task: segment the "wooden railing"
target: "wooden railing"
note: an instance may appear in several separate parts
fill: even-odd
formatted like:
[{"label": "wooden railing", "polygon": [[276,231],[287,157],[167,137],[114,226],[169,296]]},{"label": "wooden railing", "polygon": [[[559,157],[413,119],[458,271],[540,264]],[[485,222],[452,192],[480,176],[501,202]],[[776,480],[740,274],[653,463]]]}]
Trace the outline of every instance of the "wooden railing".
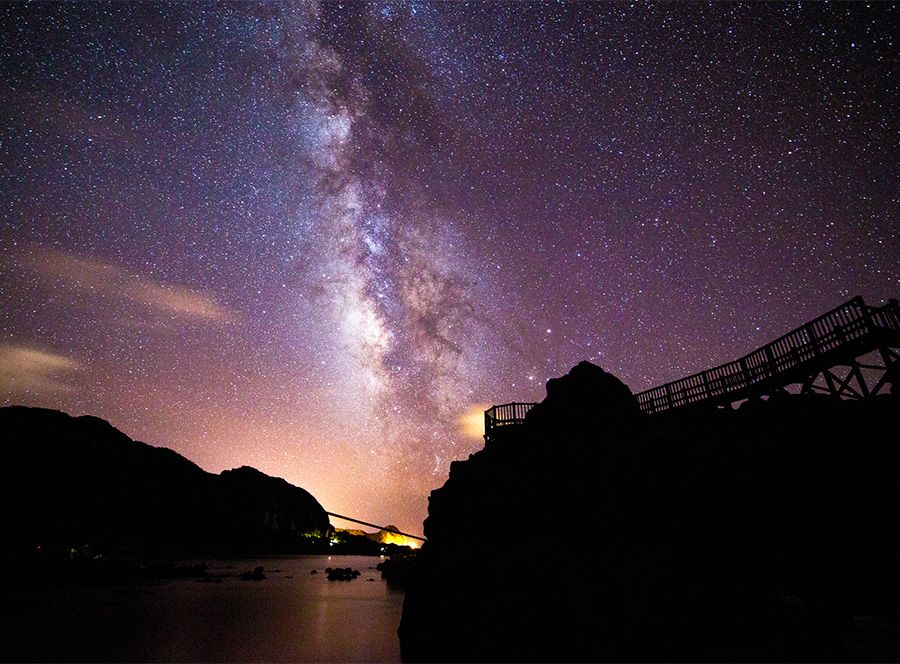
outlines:
[{"label": "wooden railing", "polygon": [[489,437],[493,431],[499,427],[517,424],[521,424],[524,420],[526,413],[536,404],[532,402],[514,402],[509,404],[496,405],[485,411],[485,437]]},{"label": "wooden railing", "polygon": [[642,411],[650,414],[705,401],[730,402],[792,382],[795,377],[811,372],[816,366],[833,362],[838,356],[874,350],[886,337],[895,338],[900,334],[900,306],[895,299],[880,307],[872,307],[865,304],[861,297],[857,297],[784,335],[776,340],[736,360],[648,390],[635,395]]},{"label": "wooden railing", "polygon": [[[856,297],[844,304],[795,329],[763,347],[736,360],[645,391],[635,395],[641,411],[651,414],[702,402],[727,403],[788,384],[845,356],[856,356],[884,345],[900,344],[900,302],[892,300],[880,307],[867,306],[861,297]],[[527,413],[536,403],[517,402],[493,406],[485,412],[485,437],[489,438],[497,428],[522,423]]]}]

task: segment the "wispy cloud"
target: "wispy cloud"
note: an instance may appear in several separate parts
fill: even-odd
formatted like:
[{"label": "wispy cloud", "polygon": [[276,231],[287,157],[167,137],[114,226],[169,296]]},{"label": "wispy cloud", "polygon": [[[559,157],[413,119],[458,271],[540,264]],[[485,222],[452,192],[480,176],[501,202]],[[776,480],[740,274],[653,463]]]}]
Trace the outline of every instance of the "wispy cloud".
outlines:
[{"label": "wispy cloud", "polygon": [[218,303],[213,296],[207,293],[165,283],[135,274],[109,261],[86,257],[60,250],[41,247],[33,247],[19,253],[12,259],[15,264],[35,272],[51,285],[75,289],[106,298],[123,300],[139,305],[156,313],[178,318],[226,323],[237,321],[238,315]]},{"label": "wispy cloud", "polygon": [[5,397],[17,396],[27,393],[56,393],[72,390],[73,386],[66,381],[81,368],[80,363],[69,357],[30,347],[17,345],[1,345],[0,350],[0,396]]}]

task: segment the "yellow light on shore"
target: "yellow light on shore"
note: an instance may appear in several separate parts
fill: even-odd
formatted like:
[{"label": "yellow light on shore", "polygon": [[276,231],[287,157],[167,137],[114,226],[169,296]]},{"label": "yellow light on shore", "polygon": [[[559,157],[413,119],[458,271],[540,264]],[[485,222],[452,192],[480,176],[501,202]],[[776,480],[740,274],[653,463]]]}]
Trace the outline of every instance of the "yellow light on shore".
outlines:
[{"label": "yellow light on shore", "polygon": [[412,548],[418,548],[419,544],[417,541],[402,535],[395,533],[383,531],[379,538],[382,544],[393,544],[401,546],[406,546]]}]

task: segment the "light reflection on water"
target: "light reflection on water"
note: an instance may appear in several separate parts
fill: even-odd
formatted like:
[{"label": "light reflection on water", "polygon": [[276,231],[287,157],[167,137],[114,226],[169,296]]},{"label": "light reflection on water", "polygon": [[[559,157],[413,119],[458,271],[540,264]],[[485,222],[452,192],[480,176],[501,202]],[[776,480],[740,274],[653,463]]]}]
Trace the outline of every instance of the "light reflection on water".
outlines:
[{"label": "light reflection on water", "polygon": [[[200,583],[195,579],[167,580],[148,585],[44,592],[26,601],[18,620],[19,628],[33,635],[34,650],[27,659],[79,661],[249,661],[400,662],[399,642],[396,633],[402,609],[403,592],[389,588],[374,568],[380,558],[359,556],[304,556],[207,561],[210,574],[235,575],[219,583]],[[354,581],[327,581],[325,567],[351,567],[363,573]],[[236,576],[259,565],[265,567],[265,581],[241,581]]]}]

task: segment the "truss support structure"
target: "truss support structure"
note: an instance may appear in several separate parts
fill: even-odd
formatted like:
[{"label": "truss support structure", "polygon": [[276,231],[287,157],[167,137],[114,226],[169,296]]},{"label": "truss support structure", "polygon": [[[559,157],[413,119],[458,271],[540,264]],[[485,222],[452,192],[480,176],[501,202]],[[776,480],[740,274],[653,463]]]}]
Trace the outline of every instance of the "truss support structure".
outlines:
[{"label": "truss support structure", "polygon": [[862,399],[881,394],[889,393],[896,394],[900,393],[900,348],[882,347],[877,349],[882,363],[862,362],[863,358],[856,358],[821,370],[807,376],[801,383],[800,394],[826,394],[841,398]]}]

